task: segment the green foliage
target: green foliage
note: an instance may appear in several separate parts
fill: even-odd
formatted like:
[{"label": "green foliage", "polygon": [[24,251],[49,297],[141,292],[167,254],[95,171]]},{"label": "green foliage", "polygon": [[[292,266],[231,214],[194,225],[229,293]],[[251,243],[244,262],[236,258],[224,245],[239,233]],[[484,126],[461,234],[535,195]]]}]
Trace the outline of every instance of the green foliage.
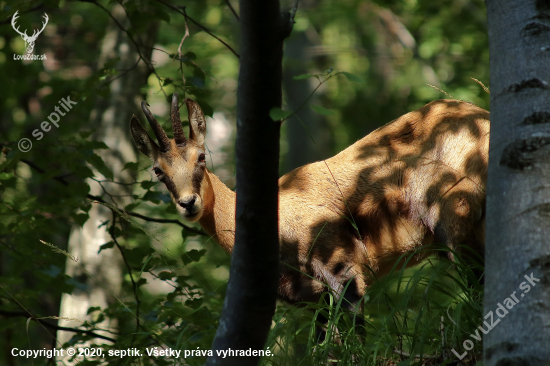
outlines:
[{"label": "green foliage", "polygon": [[284,120],[285,119],[292,115],[292,111],[287,111],[281,109],[281,108],[275,107],[277,108],[273,108],[270,112],[270,118],[274,121]]},{"label": "green foliage", "polygon": [[[61,297],[87,290],[78,276],[65,275],[67,263],[76,263],[82,276],[102,282],[66,250],[71,230],[87,222],[91,208],[110,198],[98,184],[112,180],[116,168],[105,163],[99,154],[109,147],[94,136],[97,129],[90,114],[98,101],[113,97],[112,83],[126,71],[117,69],[118,56],[97,68],[98,56],[110,19],[107,13],[117,1],[73,2],[16,0],[2,3],[0,35],[0,121],[0,348],[40,349],[52,346],[55,329],[42,328],[32,317],[54,325]],[[383,123],[444,95],[424,84],[430,83],[456,97],[488,107],[488,94],[470,78],[488,82],[488,49],[483,1],[433,3],[426,0],[398,1],[322,1],[311,7],[300,4],[292,37],[304,32],[317,42],[308,50],[304,73],[294,77],[293,83],[310,83],[319,97],[311,109],[328,120],[326,131],[334,144],[320,147],[329,157]],[[229,258],[209,237],[197,234],[198,226],[183,227],[173,223],[148,224],[129,213],[175,221],[180,219],[168,195],[147,170],[151,163],[142,156],[139,161],[127,161],[122,169],[134,173],[133,191],[131,204],[103,207],[114,215],[96,228],[112,236],[100,246],[100,252],[125,259],[122,290],[106,308],[89,307],[92,320],[81,325],[82,329],[116,339],[116,343],[81,332],[75,333],[69,345],[77,346],[91,340],[106,353],[106,358],[79,358],[81,365],[117,364],[174,365],[174,358],[137,356],[122,358],[108,355],[108,351],[136,348],[168,347],[181,351],[211,348],[225,293]],[[420,361],[397,355],[394,350],[412,354],[440,355],[443,347],[460,347],[462,340],[480,324],[480,289],[465,286],[465,266],[452,269],[447,261],[431,261],[409,270],[395,268],[393,275],[373,283],[365,300],[366,329],[354,328],[355,317],[341,310],[342,302],[327,294],[324,304],[308,304],[300,308],[279,304],[268,346],[276,353],[261,362],[276,365],[324,365],[330,357],[346,364],[374,364],[390,359],[405,365]],[[235,127],[238,58],[220,42],[178,12],[158,1],[125,2],[128,34],[138,41],[151,21],[161,23],[153,62],[155,69],[141,90],[150,103],[168,103],[173,92],[198,100],[205,114],[230,121],[230,135]],[[185,3],[185,13],[237,51],[239,25],[225,2],[205,1]],[[47,53],[49,62],[13,60],[13,55],[24,52],[24,43],[6,21],[18,9],[23,27],[39,25],[44,11],[50,18],[46,31],[37,39],[35,54]],[[39,140],[32,136],[60,100],[69,96],[78,104]],[[321,346],[315,343],[312,318],[316,311],[330,318],[329,337]],[[227,154],[225,165],[208,167],[223,174],[231,187],[233,171],[232,145],[219,154]],[[297,111],[274,108],[270,115],[274,121],[285,120]],[[118,324],[115,335],[98,329],[105,318]],[[16,147],[20,138],[31,138],[33,148],[24,154]],[[447,310],[455,323],[445,320],[444,344],[439,329],[441,316],[447,318]],[[204,365],[205,356],[185,358],[187,365]],[[10,354],[0,351],[0,364],[11,364]],[[169,112],[157,119],[168,127]],[[19,358],[17,365],[30,365],[32,360]],[[358,333],[365,331],[367,339],[358,341]],[[34,365],[46,364],[47,359],[35,359]],[[187,26],[190,34],[181,44]]]},{"label": "green foliage", "polygon": [[[268,344],[275,352],[275,357],[263,360],[263,365],[327,365],[337,360],[338,364],[371,366],[388,364],[409,365],[455,364],[451,349],[455,349],[459,355],[463,353],[462,341],[471,339],[470,334],[480,333],[478,327],[483,326],[482,311],[483,286],[476,280],[470,265],[461,261],[459,253],[454,253],[458,264],[445,259],[430,259],[419,266],[407,269],[396,265],[388,276],[374,280],[363,300],[364,314],[353,314],[342,309],[343,301],[329,294],[318,304],[306,303],[304,307],[297,308],[282,304],[278,307]],[[321,314],[328,319],[326,340],[319,344],[315,338],[315,323],[313,314]],[[482,342],[475,342],[473,349],[463,361],[482,360]],[[414,261],[414,255],[401,256],[405,264]],[[365,315],[365,325],[359,325],[358,317]],[[441,249],[444,254],[449,250]]]}]

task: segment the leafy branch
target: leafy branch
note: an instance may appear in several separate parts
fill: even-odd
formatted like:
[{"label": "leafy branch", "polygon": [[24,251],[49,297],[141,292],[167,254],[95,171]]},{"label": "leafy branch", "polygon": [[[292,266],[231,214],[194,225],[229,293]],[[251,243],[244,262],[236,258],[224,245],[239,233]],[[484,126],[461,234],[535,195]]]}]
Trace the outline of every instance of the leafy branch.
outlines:
[{"label": "leafy branch", "polygon": [[[173,219],[166,219],[154,218],[130,211],[126,210],[120,210],[121,212],[126,214],[149,222],[166,223],[170,223],[178,225],[186,230],[196,234],[205,236],[207,235],[204,231],[185,225],[181,221]],[[30,167],[37,172],[41,174],[46,174],[46,171],[27,159],[21,159],[20,161],[26,164]],[[89,194],[87,194],[85,198],[102,203],[107,203],[101,197]],[[52,178],[65,186],[69,186],[71,184],[65,180],[62,176],[56,176]]]},{"label": "leafy branch", "polygon": [[24,317],[36,322],[45,327],[55,330],[66,331],[85,335],[109,341],[113,343],[117,343],[115,339],[97,333],[91,330],[87,330],[67,327],[59,326],[45,321],[39,317],[32,316],[31,314],[26,311],[12,311],[4,310],[0,309],[0,315],[6,317]]},{"label": "leafy branch", "polygon": [[185,17],[185,19],[190,21],[201,29],[206,33],[208,34],[217,40],[230,50],[237,58],[240,58],[240,56],[231,46],[215,35],[212,32],[202,25],[186,14],[185,10],[185,6],[181,7],[178,7],[165,2],[161,0],[156,0],[156,1],[177,12]]}]

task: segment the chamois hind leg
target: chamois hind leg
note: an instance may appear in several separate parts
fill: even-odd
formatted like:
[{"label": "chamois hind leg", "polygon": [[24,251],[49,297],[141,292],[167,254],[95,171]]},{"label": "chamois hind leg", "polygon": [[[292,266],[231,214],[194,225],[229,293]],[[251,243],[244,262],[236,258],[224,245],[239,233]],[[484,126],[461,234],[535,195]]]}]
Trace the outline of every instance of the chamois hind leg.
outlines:
[{"label": "chamois hind leg", "polygon": [[435,241],[446,244],[452,252],[447,252],[448,258],[455,261],[453,252],[459,254],[466,264],[470,266],[478,281],[483,284],[483,269],[480,265],[480,257],[483,261],[484,255],[485,197],[484,192],[475,183],[468,179],[463,179],[447,192],[432,208],[439,209],[439,219],[434,228]]}]

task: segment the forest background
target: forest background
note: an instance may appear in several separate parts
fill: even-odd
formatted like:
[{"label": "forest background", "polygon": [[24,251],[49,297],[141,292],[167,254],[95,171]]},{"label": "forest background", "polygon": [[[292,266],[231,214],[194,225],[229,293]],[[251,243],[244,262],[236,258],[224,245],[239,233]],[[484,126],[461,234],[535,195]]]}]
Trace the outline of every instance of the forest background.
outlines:
[{"label": "forest background", "polygon": [[[2,152],[0,159],[0,365],[28,365],[32,361],[10,356],[11,348],[60,348],[53,335],[62,343],[95,342],[105,349],[141,348],[169,343],[173,349],[209,349],[215,334],[229,273],[229,257],[198,226],[182,223],[166,191],[151,172],[149,160],[135,152],[128,127],[132,113],[145,123],[138,103],[147,99],[153,113],[169,132],[169,100],[174,91],[197,100],[207,115],[207,164],[232,190],[235,186],[234,151],[239,42],[238,3],[229,1],[167,2],[163,0],[130,2],[102,1],[6,1],[0,2],[0,140]],[[489,95],[478,82],[489,85],[489,53],[485,7],[483,0],[432,1],[422,0],[390,1],[304,1],[300,0],[293,31],[285,43],[283,69],[283,110],[298,112],[282,124],[280,175],[306,163],[328,158],[380,126],[435,99],[454,97],[489,109]],[[284,303],[279,305],[268,344],[279,356],[262,362],[283,364],[309,328],[288,319],[307,318],[307,313],[294,314]],[[403,341],[411,324],[386,327],[388,345],[381,355],[388,358],[433,351],[427,346]],[[11,26],[12,16],[17,9],[19,30],[40,29],[46,12],[49,22],[36,40],[34,55],[46,55],[46,60],[22,61],[14,58],[25,53],[25,43]],[[41,127],[62,100],[76,102],[48,131]],[[372,317],[392,320],[398,311],[408,311],[409,303],[401,310],[392,309]],[[292,10],[295,1],[281,1],[282,10]],[[188,364],[203,364],[205,357],[187,358]],[[68,305],[80,307],[80,313],[69,313]],[[173,364],[174,360],[157,359],[157,364]],[[125,362],[154,362],[137,358]],[[460,332],[452,335],[459,346]],[[293,354],[305,354],[297,345]]]}]

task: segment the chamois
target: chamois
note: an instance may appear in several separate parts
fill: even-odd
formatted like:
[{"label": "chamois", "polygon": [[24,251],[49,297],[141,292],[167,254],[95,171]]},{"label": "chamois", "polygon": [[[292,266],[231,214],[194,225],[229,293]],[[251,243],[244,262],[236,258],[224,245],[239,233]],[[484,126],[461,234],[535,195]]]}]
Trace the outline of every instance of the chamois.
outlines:
[{"label": "chamois", "polygon": [[[280,272],[279,297],[290,303],[306,301],[317,302],[325,291],[331,291],[338,296],[344,296],[346,307],[354,311],[365,293],[373,274],[378,277],[387,274],[403,254],[417,252],[409,264],[418,263],[431,252],[415,250],[433,243],[443,243],[454,251],[464,244],[483,256],[484,251],[485,187],[487,176],[489,137],[489,112],[469,103],[455,100],[437,100],[384,125],[331,158],[294,169],[279,179],[279,212]],[[180,215],[190,222],[198,221],[207,233],[213,236],[226,252],[231,253],[234,243],[236,194],[206,168],[204,144],[206,129],[205,117],[198,104],[190,99],[185,99],[190,122],[189,139],[184,134],[179,113],[177,92],[173,94],[171,116],[174,139],[169,139],[144,102],[141,107],[155,134],[159,145],[153,141],[134,115],[131,121],[131,132],[138,149],[153,161],[153,171],[169,191]]]}]

